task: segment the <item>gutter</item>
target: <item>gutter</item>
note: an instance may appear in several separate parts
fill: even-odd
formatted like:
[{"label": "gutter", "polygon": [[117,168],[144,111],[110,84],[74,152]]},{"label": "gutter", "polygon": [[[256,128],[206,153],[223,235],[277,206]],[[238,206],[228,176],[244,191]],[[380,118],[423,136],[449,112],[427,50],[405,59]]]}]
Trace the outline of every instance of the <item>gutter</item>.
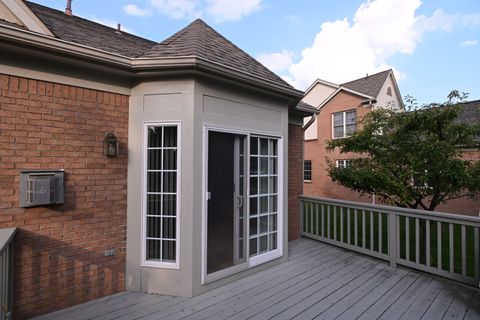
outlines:
[{"label": "gutter", "polygon": [[177,69],[196,69],[208,73],[218,74],[257,88],[259,87],[293,99],[297,101],[303,97],[303,92],[293,88],[277,84],[267,79],[249,74],[221,64],[212,62],[202,58],[194,56],[154,58],[133,58],[78,44],[55,38],[26,30],[21,30],[11,26],[4,25],[0,25],[0,39],[13,43],[21,44],[55,53],[61,54],[96,62],[123,69],[130,72],[132,78],[137,77],[162,75],[167,71],[171,71]]}]

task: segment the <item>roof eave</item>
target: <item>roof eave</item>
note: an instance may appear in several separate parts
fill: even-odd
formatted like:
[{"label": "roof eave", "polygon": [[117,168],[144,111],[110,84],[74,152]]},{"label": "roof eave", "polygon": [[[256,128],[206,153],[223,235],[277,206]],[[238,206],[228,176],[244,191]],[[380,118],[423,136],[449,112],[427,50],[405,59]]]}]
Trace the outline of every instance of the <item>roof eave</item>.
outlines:
[{"label": "roof eave", "polygon": [[260,87],[288,97],[300,100],[303,96],[303,92],[294,88],[283,86],[263,78],[252,75],[248,73],[237,70],[236,69],[195,56],[182,56],[178,57],[144,58],[132,59],[133,68],[137,76],[147,76],[162,72],[164,70],[194,68],[207,73],[211,73],[223,76],[244,83]]},{"label": "roof eave", "polygon": [[0,40],[4,40],[45,50],[52,52],[60,53],[81,58],[114,65],[118,66],[127,67],[131,67],[131,58],[97,49],[65,41],[60,39],[13,27],[4,25],[0,25]]},{"label": "roof eave", "polygon": [[289,87],[280,85],[269,80],[219,64],[194,56],[162,58],[132,58],[74,43],[47,36],[26,30],[4,25],[0,25],[0,40],[2,40],[44,50],[47,51],[104,64],[114,67],[119,67],[130,73],[132,77],[149,76],[168,70],[176,69],[183,70],[186,68],[194,68],[204,72],[218,74],[249,85],[266,89],[275,93],[292,99],[292,103],[296,104],[303,96],[303,92],[299,90]]}]

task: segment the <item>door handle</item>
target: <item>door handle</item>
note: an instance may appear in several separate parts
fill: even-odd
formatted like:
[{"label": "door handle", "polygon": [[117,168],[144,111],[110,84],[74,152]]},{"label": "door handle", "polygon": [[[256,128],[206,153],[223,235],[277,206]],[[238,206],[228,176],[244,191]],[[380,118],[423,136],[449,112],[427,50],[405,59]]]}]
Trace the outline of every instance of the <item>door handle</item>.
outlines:
[{"label": "door handle", "polygon": [[237,202],[238,200],[237,207],[239,208],[243,207],[243,196],[237,196]]}]

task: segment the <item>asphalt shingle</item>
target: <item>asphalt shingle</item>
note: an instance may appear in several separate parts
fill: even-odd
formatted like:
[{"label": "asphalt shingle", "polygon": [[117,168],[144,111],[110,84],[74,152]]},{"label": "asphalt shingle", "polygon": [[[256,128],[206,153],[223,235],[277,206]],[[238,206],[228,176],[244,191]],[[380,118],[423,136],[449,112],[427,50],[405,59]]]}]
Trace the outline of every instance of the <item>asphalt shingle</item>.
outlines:
[{"label": "asphalt shingle", "polygon": [[161,43],[157,43],[125,32],[117,32],[117,30],[92,21],[75,16],[68,16],[64,12],[26,1],[25,2],[34,14],[46,25],[56,38],[132,58],[145,57],[151,58],[195,56],[212,62],[250,74],[288,88],[292,88],[288,83],[260,63],[217,32],[199,18]]},{"label": "asphalt shingle", "polygon": [[390,69],[379,73],[371,75],[367,75],[366,77],[354,80],[340,85],[342,86],[355,91],[374,97],[377,97],[382,87],[391,71]]},{"label": "asphalt shingle", "polygon": [[75,16],[70,16],[61,11],[53,9],[30,2],[26,1],[24,2],[32,11],[48,28],[57,38],[63,40],[79,44],[132,58],[140,56],[158,43],[145,39],[122,31],[120,32],[113,28],[85,19]]},{"label": "asphalt shingle", "polygon": [[197,19],[189,25],[149,50],[141,57],[171,57],[194,56],[238,70],[248,73],[290,88],[292,87],[281,78],[252,57],[239,48],[200,19]]},{"label": "asphalt shingle", "polygon": [[459,122],[469,124],[480,124],[480,100],[476,100],[474,101],[473,101],[461,103],[461,110],[458,117]]}]

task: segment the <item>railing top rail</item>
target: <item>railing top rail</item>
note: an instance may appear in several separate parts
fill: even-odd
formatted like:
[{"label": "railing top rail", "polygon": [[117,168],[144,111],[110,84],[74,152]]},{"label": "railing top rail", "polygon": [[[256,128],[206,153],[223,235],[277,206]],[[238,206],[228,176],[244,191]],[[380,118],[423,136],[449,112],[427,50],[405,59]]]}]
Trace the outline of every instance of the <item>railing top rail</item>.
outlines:
[{"label": "railing top rail", "polygon": [[305,200],[316,201],[320,201],[340,205],[344,205],[362,209],[366,209],[388,213],[402,213],[410,215],[418,215],[424,217],[429,217],[433,219],[445,219],[465,222],[479,226],[480,226],[480,217],[476,217],[466,216],[458,214],[446,213],[435,211],[429,211],[414,209],[405,208],[383,205],[375,205],[366,203],[343,200],[333,199],[321,197],[318,197],[302,195],[298,198]]},{"label": "railing top rail", "polygon": [[16,232],[16,228],[2,228],[4,229],[0,229],[0,256],[3,252],[8,246],[13,239],[14,236]]}]

